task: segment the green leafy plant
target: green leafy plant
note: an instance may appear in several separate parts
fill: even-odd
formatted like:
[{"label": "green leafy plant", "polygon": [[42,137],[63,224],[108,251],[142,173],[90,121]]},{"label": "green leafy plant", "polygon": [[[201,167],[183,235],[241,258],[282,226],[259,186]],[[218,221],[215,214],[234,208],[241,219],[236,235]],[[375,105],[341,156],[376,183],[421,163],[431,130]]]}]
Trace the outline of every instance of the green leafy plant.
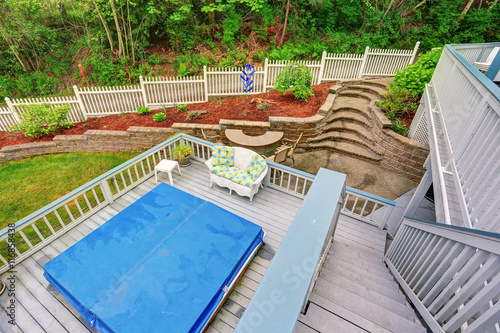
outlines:
[{"label": "green leafy plant", "polygon": [[257,105],[257,110],[262,111],[266,110],[269,106],[270,105],[266,102],[262,103]]},{"label": "green leafy plant", "polygon": [[45,135],[55,133],[60,127],[69,128],[74,124],[66,118],[70,110],[69,104],[52,108],[50,104],[35,104],[33,105],[28,105],[24,107],[23,120],[19,123],[12,126],[11,130],[16,131],[20,131],[27,137],[34,137],[39,138]]},{"label": "green leafy plant", "polygon": [[381,107],[385,111],[386,115],[393,125],[392,129],[397,132],[404,135],[408,132],[401,121],[400,118],[407,114],[413,114],[417,111],[420,100],[426,85],[431,79],[442,51],[441,49],[434,49],[423,55],[415,64],[411,65],[405,69],[397,72],[393,82],[388,88],[388,92],[384,95],[382,100],[377,102],[377,106]]},{"label": "green leafy plant", "polygon": [[166,114],[161,112],[159,113],[157,113],[153,115],[153,120],[159,122],[165,121],[164,120],[166,116]]},{"label": "green leafy plant", "polygon": [[304,65],[300,65],[295,63],[291,63],[285,67],[282,72],[278,75],[276,79],[274,88],[284,94],[288,91],[292,92],[296,99],[302,99],[307,101],[309,96],[314,96],[314,93],[311,87],[312,79],[313,79],[308,68]]},{"label": "green leafy plant", "polygon": [[141,115],[147,115],[150,111],[151,110],[147,107],[138,107],[137,109],[137,113]]},{"label": "green leafy plant", "polygon": [[186,111],[187,107],[188,106],[184,104],[182,105],[178,105],[177,108],[179,111]]},{"label": "green leafy plant", "polygon": [[191,111],[187,113],[187,120],[193,119],[197,118],[201,116],[201,113],[198,111]]},{"label": "green leafy plant", "polygon": [[180,160],[190,156],[193,154],[193,149],[191,146],[185,145],[178,145],[172,150],[172,154],[174,158]]}]

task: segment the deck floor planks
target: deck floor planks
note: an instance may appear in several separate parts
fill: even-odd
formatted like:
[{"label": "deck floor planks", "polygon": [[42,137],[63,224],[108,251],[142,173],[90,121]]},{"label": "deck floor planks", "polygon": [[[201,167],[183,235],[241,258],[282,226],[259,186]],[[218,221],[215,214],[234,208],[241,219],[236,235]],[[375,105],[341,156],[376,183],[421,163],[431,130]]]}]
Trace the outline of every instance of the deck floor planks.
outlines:
[{"label": "deck floor planks", "polygon": [[[274,255],[300,206],[302,199],[268,188],[260,189],[251,205],[247,197],[241,197],[234,192],[230,197],[228,192],[216,185],[211,189],[208,185],[208,172],[202,173],[201,165],[193,162],[193,167],[181,175],[174,175],[174,186],[186,192],[216,204],[263,227],[266,232],[266,242],[236,285],[222,308],[210,326],[209,332],[222,333],[233,331],[267,269]],[[153,177],[127,192],[110,205],[104,207],[60,236],[19,264],[20,283],[18,287],[23,288],[17,310],[17,319],[23,318],[12,332],[97,332],[89,326],[79,314],[43,277],[43,265],[96,229],[157,185]],[[3,310],[0,319],[3,327],[8,318]]]}]

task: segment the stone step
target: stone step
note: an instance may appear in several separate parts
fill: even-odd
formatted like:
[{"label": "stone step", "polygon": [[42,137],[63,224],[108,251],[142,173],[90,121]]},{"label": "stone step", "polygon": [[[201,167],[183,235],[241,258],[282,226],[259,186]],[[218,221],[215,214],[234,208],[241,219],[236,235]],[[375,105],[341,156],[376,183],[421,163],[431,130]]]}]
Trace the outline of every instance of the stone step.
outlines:
[{"label": "stone step", "polygon": [[373,141],[368,140],[354,132],[344,131],[329,131],[312,138],[309,138],[307,142],[309,143],[327,141],[347,141],[363,147],[367,148],[371,150],[378,155],[382,155],[382,153],[378,152],[374,147]]},{"label": "stone step", "polygon": [[353,89],[345,89],[347,90],[343,90],[338,93],[338,97],[350,97],[364,100],[368,102],[370,102],[379,98],[374,94],[367,93],[359,90]]},{"label": "stone step", "polygon": [[375,162],[381,162],[381,157],[377,154],[367,148],[361,147],[355,144],[350,142],[340,141],[326,141],[316,142],[308,144],[308,149],[330,149],[342,153],[355,157]]},{"label": "stone step", "polygon": [[370,103],[370,101],[360,98],[350,96],[338,95],[335,99],[331,109],[350,108],[360,110],[367,110],[368,107]]},{"label": "stone step", "polygon": [[345,120],[339,120],[332,122],[328,124],[324,127],[323,132],[325,133],[333,131],[340,132],[352,132],[362,137],[368,141],[373,143],[376,141],[370,129],[365,126],[361,124],[344,119]]},{"label": "stone step", "polygon": [[372,83],[367,83],[370,81],[364,81],[366,82],[354,83],[349,83],[343,86],[350,88],[348,89],[355,89],[366,90],[367,92],[371,92],[380,96],[388,91],[386,86],[382,84]]},{"label": "stone step", "polygon": [[367,79],[348,79],[337,82],[337,85],[346,86],[350,86],[354,85],[355,86],[357,85],[374,87],[378,88],[382,88],[384,89],[393,82],[393,78],[391,77],[385,77],[387,78]]},{"label": "stone step", "polygon": [[351,109],[340,109],[342,110],[335,111],[329,116],[324,120],[329,123],[338,120],[346,120],[360,123],[368,127],[373,127],[372,123],[371,125],[371,120],[365,114],[358,112],[356,112]]}]

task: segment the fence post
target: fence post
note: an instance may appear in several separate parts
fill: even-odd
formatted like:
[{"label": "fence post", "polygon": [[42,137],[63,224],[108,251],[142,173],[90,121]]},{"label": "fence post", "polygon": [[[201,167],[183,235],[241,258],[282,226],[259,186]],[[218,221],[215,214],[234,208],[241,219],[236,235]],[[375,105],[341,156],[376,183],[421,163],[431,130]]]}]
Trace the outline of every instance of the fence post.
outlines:
[{"label": "fence post", "polygon": [[267,91],[267,87],[268,69],[268,58],[265,59],[264,72],[263,84],[263,88],[262,92],[265,93]]},{"label": "fence post", "polygon": [[420,41],[417,41],[417,42],[413,51],[412,56],[410,60],[408,65],[414,64],[413,63],[415,58],[418,51],[419,45],[420,45]]},{"label": "fence post", "polygon": [[362,63],[360,69],[358,77],[361,78],[363,77],[363,72],[365,68],[367,60],[369,53],[370,48],[368,45],[365,50],[365,51]]},{"label": "fence post", "polygon": [[145,108],[146,107],[148,107],[147,97],[145,88],[144,81],[142,75],[139,76],[139,77],[141,89],[142,94],[144,103]]},{"label": "fence post", "polygon": [[207,69],[205,64],[203,67],[203,75],[204,85],[205,97],[205,101],[208,101],[208,82]]},{"label": "fence post", "polygon": [[11,98],[5,97],[5,100],[8,107],[11,111],[17,123],[20,123],[21,121],[18,111],[15,109],[10,99]]},{"label": "fence post", "polygon": [[86,109],[80,94],[78,89],[76,85],[73,86],[74,92],[81,110],[82,114],[84,118],[84,120],[88,119],[88,115],[86,111]]},{"label": "fence post", "polygon": [[322,78],[323,76],[326,59],[326,55],[327,55],[326,51],[323,51],[321,60],[320,69],[318,76],[317,83],[318,85],[321,84]]}]

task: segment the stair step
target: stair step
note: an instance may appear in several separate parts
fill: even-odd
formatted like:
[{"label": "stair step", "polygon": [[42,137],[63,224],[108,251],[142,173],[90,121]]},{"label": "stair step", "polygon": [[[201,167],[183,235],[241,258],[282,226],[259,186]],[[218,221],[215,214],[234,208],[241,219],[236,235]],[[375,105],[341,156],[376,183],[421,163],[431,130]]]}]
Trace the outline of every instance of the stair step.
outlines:
[{"label": "stair step", "polygon": [[323,132],[332,131],[353,132],[368,140],[369,141],[373,142],[377,141],[373,138],[373,135],[370,129],[363,125],[355,122],[351,122],[347,120],[338,120],[330,122],[330,123],[323,127]]},{"label": "stair step", "polygon": [[307,142],[320,142],[326,140],[337,141],[341,141],[345,140],[359,145],[367,148],[373,150],[372,147],[374,143],[361,136],[354,132],[340,131],[329,131],[312,138],[308,138]]},{"label": "stair step", "polygon": [[379,98],[381,98],[383,94],[387,93],[387,91],[386,87],[384,87],[377,85],[357,84],[349,84],[345,86],[349,88],[350,89],[359,90],[364,92],[373,94]]},{"label": "stair step", "polygon": [[354,96],[350,96],[338,95],[335,99],[334,103],[333,104],[333,109],[339,108],[342,107],[351,108],[361,110],[365,110],[369,107],[370,101],[364,99],[358,98]]},{"label": "stair step", "polygon": [[412,309],[406,306],[405,301],[395,300],[368,288],[366,286],[344,277],[339,274],[336,274],[333,279],[327,280],[322,277],[317,283],[316,285],[325,284],[323,287],[334,290],[338,288],[341,288],[349,292],[369,300],[381,307],[411,321],[414,321],[415,315]]},{"label": "stair step", "polygon": [[360,147],[353,143],[340,141],[339,142],[327,141],[323,141],[321,142],[308,144],[308,148],[313,149],[323,148],[330,149],[346,154],[356,157],[376,162],[381,162],[381,157],[372,151],[367,148]]},{"label": "stair step", "polygon": [[346,86],[357,85],[374,87],[386,89],[386,87],[393,83],[393,78],[391,77],[384,77],[386,78],[366,79],[348,79],[339,81],[336,86]]},{"label": "stair step", "polygon": [[371,119],[365,115],[361,113],[350,110],[340,109],[342,110],[335,111],[328,117],[324,120],[327,122],[330,122],[342,120],[346,120],[359,123],[365,125],[363,126],[372,127],[374,126],[371,123]]},{"label": "stair step", "polygon": [[380,99],[380,97],[379,96],[374,94],[375,93],[370,93],[360,90],[354,89],[350,89],[350,86],[349,89],[344,89],[346,90],[339,91],[338,96],[346,97],[350,97],[365,100],[369,102]]},{"label": "stair step", "polygon": [[324,264],[324,268],[334,272],[338,269],[342,269],[352,271],[352,272],[369,279],[373,279],[376,283],[391,286],[395,284],[394,278],[388,273],[383,273],[377,270],[368,270],[367,268],[360,265],[356,262],[344,260],[335,255],[335,253],[331,253],[327,259]]},{"label": "stair step", "polygon": [[[417,333],[426,332],[425,328],[415,323],[414,319],[410,320],[384,308],[364,297],[348,291],[339,286],[331,284],[319,277],[318,279],[313,292],[335,303],[340,304],[347,309],[358,313],[362,313],[365,318],[381,326],[390,331],[394,332]],[[402,307],[400,304],[398,307]]]},{"label": "stair step", "polygon": [[337,269],[333,271],[327,269],[323,270],[323,268],[320,272],[320,276],[324,279],[333,283],[337,276],[341,276],[346,279],[350,280],[358,284],[365,286],[371,290],[400,303],[405,304],[406,299],[405,299],[404,295],[399,292],[398,288],[393,285],[382,284],[378,283],[372,279],[366,277],[355,273],[351,271],[342,269]]}]

